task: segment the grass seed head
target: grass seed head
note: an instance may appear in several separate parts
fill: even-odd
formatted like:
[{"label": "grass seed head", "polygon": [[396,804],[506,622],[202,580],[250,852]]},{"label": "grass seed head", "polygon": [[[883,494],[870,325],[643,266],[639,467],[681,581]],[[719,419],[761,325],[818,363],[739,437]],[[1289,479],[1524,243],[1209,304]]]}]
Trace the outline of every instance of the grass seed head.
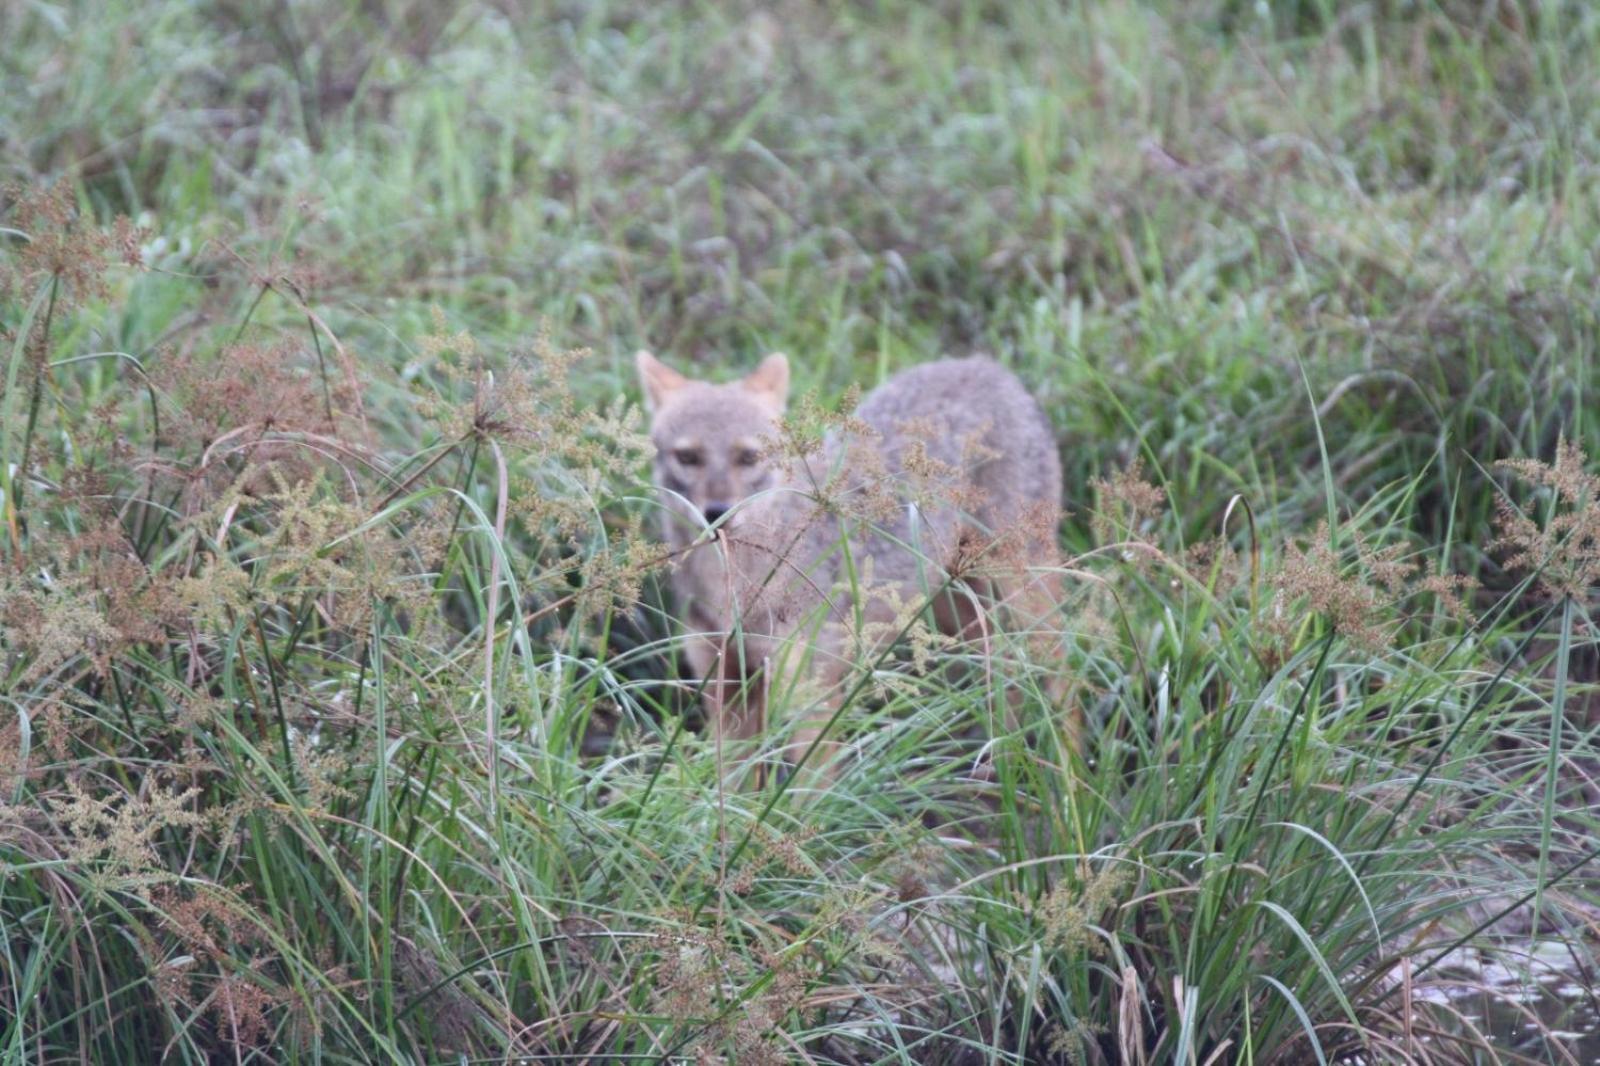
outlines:
[{"label": "grass seed head", "polygon": [[1586,602],[1600,579],[1600,477],[1587,471],[1587,456],[1577,443],[1561,438],[1553,462],[1547,463],[1532,459],[1508,460],[1498,466],[1543,491],[1549,500],[1544,521],[1530,516],[1503,497],[1498,502],[1496,547],[1506,553],[1504,564],[1510,570],[1538,571],[1540,588],[1552,598],[1569,597]]}]

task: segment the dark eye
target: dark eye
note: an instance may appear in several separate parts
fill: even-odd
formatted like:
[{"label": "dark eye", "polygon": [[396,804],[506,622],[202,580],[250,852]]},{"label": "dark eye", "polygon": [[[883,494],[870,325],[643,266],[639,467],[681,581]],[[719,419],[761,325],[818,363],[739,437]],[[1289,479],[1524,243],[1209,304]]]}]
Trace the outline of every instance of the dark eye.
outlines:
[{"label": "dark eye", "polygon": [[680,448],[673,451],[673,457],[677,463],[685,467],[694,467],[700,465],[702,458],[699,450],[690,448]]},{"label": "dark eye", "polygon": [[756,449],[748,448],[739,448],[734,455],[734,461],[737,466],[744,467],[751,467],[759,463],[760,453]]}]

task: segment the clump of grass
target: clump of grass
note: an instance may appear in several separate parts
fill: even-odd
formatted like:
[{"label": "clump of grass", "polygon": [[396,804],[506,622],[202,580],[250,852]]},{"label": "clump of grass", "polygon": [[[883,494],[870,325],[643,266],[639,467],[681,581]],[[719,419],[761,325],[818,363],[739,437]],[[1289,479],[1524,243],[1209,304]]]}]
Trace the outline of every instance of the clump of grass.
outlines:
[{"label": "clump of grass", "polygon": [[[38,451],[29,495],[7,499],[15,530],[2,602],[12,702],[6,844],[17,858],[6,920],[35,946],[11,953],[23,1047],[163,1045],[187,1055],[315,1056],[315,1048],[380,1046],[392,1054],[638,1054],[781,1062],[797,1048],[848,1062],[894,1053],[916,1061],[982,1046],[1060,1061],[1244,1053],[1263,1062],[1380,1049],[1402,1038],[1390,1000],[1397,966],[1433,967],[1485,897],[1529,896],[1560,920],[1581,838],[1557,825],[1553,771],[1542,799],[1525,788],[1528,730],[1547,711],[1487,658],[1486,626],[1516,634],[1515,600],[1463,620],[1453,578],[1370,514],[1296,538],[1266,543],[1259,574],[1230,537],[1203,553],[1170,553],[1167,497],[1133,468],[1101,479],[1100,546],[1069,566],[1086,608],[1112,617],[1081,629],[1067,604],[1068,659],[1043,663],[997,634],[973,682],[926,671],[934,651],[875,663],[850,771],[821,796],[779,784],[753,796],[724,794],[698,740],[653,711],[655,683],[620,682],[607,632],[662,555],[639,537],[640,518],[604,521],[636,488],[640,440],[631,418],[583,409],[570,392],[574,359],[540,341],[529,364],[499,365],[468,335],[437,326],[419,341],[428,436],[413,456],[375,450],[345,403],[329,411],[314,322],[303,343],[222,344],[214,356],[249,374],[222,388],[198,351],[151,369],[158,405],[123,416],[149,434],[143,447]],[[985,721],[990,686],[1037,692],[1038,669],[1065,672],[1094,724],[1081,763],[1043,700],[1024,695],[1023,759],[998,762],[998,782],[967,778],[962,723]],[[1506,535],[1541,575],[1570,572],[1542,554],[1571,522],[1518,518],[1507,506]],[[1555,466],[1514,468],[1567,494],[1587,483],[1578,453],[1563,447]],[[623,712],[610,755],[585,757],[583,731],[606,704]],[[60,441],[74,414],[63,402],[33,432]],[[1529,824],[1545,829],[1531,864],[1516,843]]]}]

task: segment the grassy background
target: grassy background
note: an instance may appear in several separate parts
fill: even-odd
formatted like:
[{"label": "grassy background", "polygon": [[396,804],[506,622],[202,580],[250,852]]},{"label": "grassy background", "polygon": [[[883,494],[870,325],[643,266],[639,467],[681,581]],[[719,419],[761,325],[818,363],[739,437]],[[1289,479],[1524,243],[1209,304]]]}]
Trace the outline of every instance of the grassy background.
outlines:
[{"label": "grassy background", "polygon": [[[1370,1060],[1494,1061],[1514,1047],[1458,1018],[1430,961],[1465,935],[1486,951],[1557,933],[1587,974],[1594,828],[1587,571],[1550,597],[1494,547],[1497,505],[1577,515],[1562,561],[1592,554],[1593,487],[1535,494],[1497,460],[1554,457],[1559,437],[1600,455],[1595,406],[1600,10],[1555,0],[1092,4],[653,4],[159,3],[13,3],[0,10],[0,167],[7,182],[65,191],[85,232],[130,215],[145,268],[109,267],[99,288],[72,270],[111,253],[78,244],[41,260],[51,220],[5,217],[6,801],[0,821],[0,1043],[7,1061],[283,1061],[614,1056],[929,1062],[1329,1060],[1363,1046]],[[632,386],[629,355],[640,345],[714,375],[787,350],[802,390],[828,397],[938,353],[989,350],[1019,371],[1056,423],[1068,480],[1069,662],[1032,663],[1019,645],[976,665],[987,687],[881,669],[858,714],[860,755],[830,793],[725,793],[671,686],[673,631],[648,580],[642,608],[573,611],[574,590],[632,584],[649,555],[628,524],[650,512],[629,430],[598,421]],[[1031,693],[1024,735],[998,738],[1000,781],[974,780],[960,734],[1007,684]],[[1035,693],[1038,670],[1067,672],[1090,719],[1089,760],[1069,758]],[[1167,496],[1160,513],[1129,514],[1109,477],[1136,458]],[[1474,621],[1459,620],[1432,574],[1475,579]],[[1520,1053],[1561,1062],[1561,1040],[1533,1029]]]}]

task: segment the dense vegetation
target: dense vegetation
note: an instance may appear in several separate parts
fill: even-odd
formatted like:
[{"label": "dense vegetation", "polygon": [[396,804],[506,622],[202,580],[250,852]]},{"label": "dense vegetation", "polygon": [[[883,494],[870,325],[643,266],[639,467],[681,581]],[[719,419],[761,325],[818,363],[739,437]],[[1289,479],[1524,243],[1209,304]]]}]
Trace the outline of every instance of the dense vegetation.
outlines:
[{"label": "dense vegetation", "polygon": [[[1561,946],[1589,987],[1597,900],[1593,594],[1600,572],[1596,342],[1600,261],[1600,8],[1577,0],[1157,0],[1151,3],[592,3],[39,0],[0,8],[0,824],[0,1055],[4,1062],[616,1061],[1039,1062],[1578,1061],[1579,1045],[1535,983],[1460,997],[1460,960]],[[821,403],[935,354],[988,350],[1025,377],[1056,425],[1068,478],[1066,660],[1040,660],[1026,634],[997,635],[961,675],[915,669],[927,649],[858,664],[842,729],[853,749],[833,786],[725,789],[677,663],[629,355],[640,345],[715,377],[781,349]],[[1061,673],[1089,729],[1074,755],[1039,680]],[[1487,1027],[1493,996],[1510,1003],[1516,1036]],[[994,711],[1009,690],[1023,693],[1018,731]]]}]

